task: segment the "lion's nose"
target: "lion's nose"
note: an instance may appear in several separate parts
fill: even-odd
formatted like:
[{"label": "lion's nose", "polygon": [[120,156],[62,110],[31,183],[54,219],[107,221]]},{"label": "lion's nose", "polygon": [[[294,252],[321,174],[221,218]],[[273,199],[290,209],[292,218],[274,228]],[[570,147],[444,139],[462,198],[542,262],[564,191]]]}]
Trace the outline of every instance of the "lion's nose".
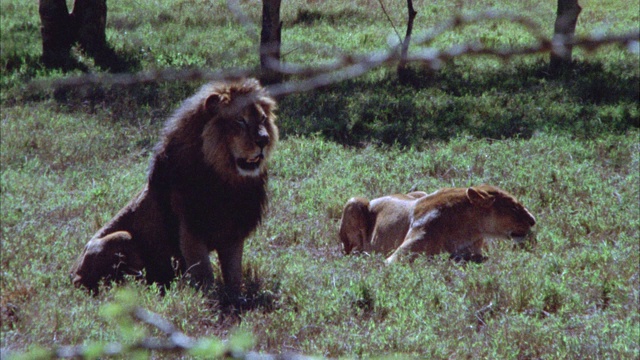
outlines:
[{"label": "lion's nose", "polygon": [[261,127],[258,132],[256,140],[256,144],[261,148],[263,148],[267,145],[268,145],[270,140],[269,135],[265,128]]},{"label": "lion's nose", "polygon": [[267,135],[265,136],[259,136],[256,142],[256,143],[260,148],[264,148],[269,142],[269,136]]}]

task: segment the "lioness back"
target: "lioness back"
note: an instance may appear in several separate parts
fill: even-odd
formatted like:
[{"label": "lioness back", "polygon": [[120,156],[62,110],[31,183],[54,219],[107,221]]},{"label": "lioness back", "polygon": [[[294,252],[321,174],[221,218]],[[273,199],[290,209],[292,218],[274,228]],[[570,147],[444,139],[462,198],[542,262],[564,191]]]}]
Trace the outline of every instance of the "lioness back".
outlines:
[{"label": "lioness back", "polygon": [[414,192],[407,194],[396,194],[374,199],[370,201],[364,198],[353,198],[348,201],[344,208],[339,232],[344,252],[349,255],[352,251],[361,252],[378,252],[386,254],[395,249],[403,240],[410,223],[409,220],[415,200],[427,195],[423,192]]}]

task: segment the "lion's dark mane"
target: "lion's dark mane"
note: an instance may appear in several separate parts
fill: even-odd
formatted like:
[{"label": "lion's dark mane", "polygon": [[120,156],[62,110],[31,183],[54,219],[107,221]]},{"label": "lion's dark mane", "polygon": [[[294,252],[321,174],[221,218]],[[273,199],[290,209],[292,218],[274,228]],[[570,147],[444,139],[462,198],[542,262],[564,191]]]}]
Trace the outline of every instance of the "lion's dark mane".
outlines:
[{"label": "lion's dark mane", "polygon": [[267,203],[266,185],[268,180],[266,163],[278,138],[278,130],[274,122],[276,103],[255,78],[235,81],[207,83],[181,105],[166,122],[160,140],[154,150],[145,186],[133,199],[91,237],[71,269],[71,280],[76,287],[84,287],[96,293],[102,279],[120,281],[128,275],[145,278],[147,282],[167,286],[178,276],[185,275],[191,284],[206,292],[212,289],[215,275],[209,257],[210,252],[217,251],[224,284],[237,296],[242,282],[242,256],[244,241],[260,223]]},{"label": "lion's dark mane", "polygon": [[[188,212],[185,216],[189,222],[190,229],[211,236],[225,230],[225,224],[234,224],[239,237],[243,238],[253,231],[261,221],[263,211],[267,203],[266,189],[267,181],[267,176],[246,179],[240,183],[229,183],[213,168],[205,163],[201,149],[174,149],[171,145],[162,152],[156,154],[152,163],[149,179],[149,188],[156,196],[165,209],[171,209],[170,200],[171,192],[176,191],[183,195],[185,207]],[[173,152],[182,152],[181,157],[173,159]],[[184,154],[192,150],[193,154]]]},{"label": "lion's dark mane", "polygon": [[[165,230],[171,244],[152,244],[143,251],[146,266],[156,267],[157,271],[148,271],[148,274],[163,274],[159,276],[147,276],[147,281],[168,284],[175,276],[166,270],[172,258],[178,262],[171,267],[180,272],[186,271],[179,245],[179,216],[172,211],[171,194],[176,191],[183,197],[185,213],[184,217],[190,230],[199,235],[205,236],[211,241],[207,244],[210,251],[226,244],[215,242],[219,239],[238,241],[243,241],[260,224],[267,201],[266,187],[268,178],[265,172],[264,176],[247,178],[240,182],[233,183],[228,181],[214,168],[205,162],[202,146],[201,134],[207,121],[214,121],[198,114],[190,119],[188,124],[182,123],[182,127],[173,128],[173,120],[168,121],[162,138],[156,147],[150,166],[148,181],[149,196],[155,197],[162,210]],[[184,116],[184,109],[179,109],[174,116]],[[159,249],[155,254],[151,249]],[[153,264],[160,261],[166,264]]]}]

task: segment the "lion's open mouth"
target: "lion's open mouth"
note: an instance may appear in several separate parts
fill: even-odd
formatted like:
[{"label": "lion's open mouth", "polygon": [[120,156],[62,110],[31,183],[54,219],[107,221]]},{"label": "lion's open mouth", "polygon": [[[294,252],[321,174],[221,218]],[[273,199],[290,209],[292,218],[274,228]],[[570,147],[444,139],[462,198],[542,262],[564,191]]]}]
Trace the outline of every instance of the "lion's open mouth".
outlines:
[{"label": "lion's open mouth", "polygon": [[264,158],[264,156],[261,152],[259,155],[253,158],[248,159],[240,158],[236,160],[237,165],[240,169],[248,171],[252,171],[258,169],[261,163]]}]

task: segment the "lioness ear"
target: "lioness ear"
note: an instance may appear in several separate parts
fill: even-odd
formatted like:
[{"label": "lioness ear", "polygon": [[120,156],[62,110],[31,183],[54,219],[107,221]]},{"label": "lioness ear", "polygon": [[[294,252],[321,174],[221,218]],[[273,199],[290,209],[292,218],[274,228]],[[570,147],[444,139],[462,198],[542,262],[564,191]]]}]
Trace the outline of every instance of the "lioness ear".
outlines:
[{"label": "lioness ear", "polygon": [[220,95],[216,93],[212,94],[205,100],[204,105],[205,109],[211,114],[217,114],[219,110],[220,105],[223,101],[223,97]]},{"label": "lioness ear", "polygon": [[469,200],[473,205],[487,208],[491,206],[495,201],[495,197],[482,190],[477,189],[470,187],[466,190],[466,195]]}]

